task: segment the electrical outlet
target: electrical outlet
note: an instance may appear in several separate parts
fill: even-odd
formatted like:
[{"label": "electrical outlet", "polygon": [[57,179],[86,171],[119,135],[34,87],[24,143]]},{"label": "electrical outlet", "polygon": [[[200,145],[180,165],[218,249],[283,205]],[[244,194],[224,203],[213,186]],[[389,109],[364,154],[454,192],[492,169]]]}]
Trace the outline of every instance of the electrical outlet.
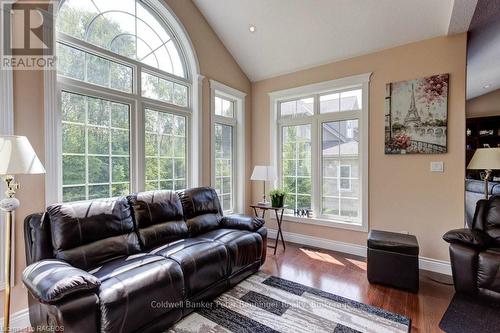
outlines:
[{"label": "electrical outlet", "polygon": [[430,171],[433,172],[444,172],[444,162],[442,161],[432,161],[434,162],[430,162]]}]

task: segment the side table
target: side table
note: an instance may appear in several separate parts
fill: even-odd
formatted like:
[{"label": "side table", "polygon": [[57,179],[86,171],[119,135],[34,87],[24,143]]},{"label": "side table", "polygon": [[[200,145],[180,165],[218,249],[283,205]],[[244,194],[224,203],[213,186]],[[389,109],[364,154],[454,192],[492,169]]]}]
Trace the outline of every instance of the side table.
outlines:
[{"label": "side table", "polygon": [[282,231],[282,222],[284,210],[288,207],[287,206],[279,207],[274,207],[267,205],[261,205],[258,204],[249,206],[254,209],[255,216],[259,217],[258,209],[262,211],[261,218],[265,219],[265,215],[268,210],[274,211],[278,227],[278,229],[274,246],[267,246],[270,248],[274,249],[274,254],[275,256],[278,244],[278,239],[281,238],[282,243],[284,251],[286,248],[285,243]]}]

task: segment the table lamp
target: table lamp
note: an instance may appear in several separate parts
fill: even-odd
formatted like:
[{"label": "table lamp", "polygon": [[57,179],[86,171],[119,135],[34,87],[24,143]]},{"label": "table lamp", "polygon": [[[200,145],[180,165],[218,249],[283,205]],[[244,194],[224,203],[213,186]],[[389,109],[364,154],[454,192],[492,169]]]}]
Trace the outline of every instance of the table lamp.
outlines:
[{"label": "table lamp", "polygon": [[260,205],[271,205],[269,204],[271,203],[266,200],[266,181],[272,181],[277,179],[276,171],[275,171],[274,167],[270,166],[255,165],[253,172],[250,179],[253,180],[263,181],[263,201],[258,203]]},{"label": "table lamp", "polygon": [[500,148],[478,148],[475,152],[472,158],[467,167],[467,169],[476,170],[484,170],[484,174],[482,177],[484,184],[485,198],[488,199],[488,192],[489,194],[488,185],[488,181],[491,175],[492,171],[496,169],[500,169]]},{"label": "table lamp", "polygon": [[9,322],[10,312],[10,294],[11,260],[11,226],[13,222],[13,213],[20,205],[19,199],[15,198],[16,190],[19,189],[19,184],[14,181],[14,175],[25,174],[44,174],[45,170],[34,151],[26,136],[10,136],[0,135],[0,176],[3,176],[7,189],[5,193],[7,197],[0,201],[0,209],[6,213],[5,230],[6,239],[5,242],[5,278],[4,321],[3,328],[4,332],[10,332],[10,326]]}]

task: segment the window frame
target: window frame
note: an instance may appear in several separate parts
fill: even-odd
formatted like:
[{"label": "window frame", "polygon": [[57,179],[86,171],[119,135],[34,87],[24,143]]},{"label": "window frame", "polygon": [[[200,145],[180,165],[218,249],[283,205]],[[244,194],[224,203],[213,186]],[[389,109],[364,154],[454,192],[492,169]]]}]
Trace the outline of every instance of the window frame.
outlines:
[{"label": "window frame", "polygon": [[[245,161],[245,100],[247,94],[214,80],[210,80],[211,99],[210,126],[211,131],[210,140],[210,145],[211,173],[210,171],[211,186],[215,188],[216,183],[215,178],[215,123],[232,127],[232,146],[233,160],[232,167],[233,171],[232,198],[232,210],[227,210],[223,212],[226,214],[239,214],[245,212],[246,194],[245,196],[246,181],[245,172],[246,168]],[[215,97],[219,97],[233,102],[233,117],[227,117],[215,114]]]},{"label": "window frame", "polygon": [[[314,206],[312,202],[315,187],[312,169],[314,168],[314,161],[313,157],[315,144],[314,134],[314,130],[315,124],[308,120],[312,116],[299,116],[301,117],[287,119],[282,122],[278,121],[279,132],[278,145],[278,150],[279,154],[277,157],[277,172],[278,180],[275,182],[274,187],[282,187],[283,174],[282,176],[283,160],[282,158],[283,154],[283,131],[285,127],[300,126],[306,125],[310,125],[310,129],[311,135],[310,134],[311,146],[311,182],[313,193],[311,193],[311,209],[314,209]],[[303,193],[293,193],[296,195],[303,195]],[[284,214],[284,216],[293,217],[288,214]],[[295,179],[300,178],[296,175]]]},{"label": "window frame", "polygon": [[[284,219],[288,221],[360,231],[368,231],[368,186],[369,122],[369,83],[372,72],[353,76],[269,93],[270,101],[270,161],[278,172],[278,179],[274,183],[274,188],[282,187],[282,163],[281,159],[282,149],[282,128],[286,126],[311,124],[311,174],[312,186],[311,207],[315,216],[311,218],[296,217],[292,215],[284,215]],[[348,219],[333,218],[329,216],[322,215],[322,190],[321,185],[323,177],[322,158],[322,124],[326,122],[350,120],[358,119],[360,138],[359,142],[360,184],[360,215],[358,223],[354,223]],[[356,89],[362,89],[362,105],[360,110],[324,113],[320,114],[320,96]],[[302,116],[291,118],[279,119],[280,103],[314,96],[314,112],[312,116]]]},{"label": "window frame", "polygon": [[[137,171],[134,161],[137,157],[136,147],[135,147],[133,139],[135,134],[131,133],[139,127],[134,116],[136,111],[136,104],[134,99],[114,96],[105,93],[95,94],[94,90],[83,87],[60,83],[58,86],[58,91],[59,101],[61,101],[61,96],[63,92],[71,94],[77,94],[86,97],[95,98],[120,103],[129,106],[129,185],[130,192],[132,193],[134,188],[135,174]],[[62,179],[62,173],[57,195],[62,203],[63,191],[64,187],[83,186],[87,187],[86,192],[88,192],[88,186],[95,185],[87,181],[85,184],[78,184],[64,185]],[[85,142],[86,150],[83,156],[87,159],[90,156],[95,156],[95,154],[88,154],[87,150],[88,142]],[[60,167],[62,171],[63,152],[61,148],[60,155]],[[60,116],[60,127],[62,130],[62,122],[61,109],[57,110]],[[88,181],[88,164],[86,161],[86,172],[85,176]],[[112,153],[110,149],[108,157],[112,158]],[[62,146],[62,134],[61,132],[60,140]],[[112,181],[108,184],[112,186]],[[107,167],[111,168],[111,164]],[[88,199],[83,201],[91,200],[93,199]],[[84,127],[88,126],[86,123]]]},{"label": "window frame", "polygon": [[[14,117],[13,70],[0,70],[0,134],[5,135],[14,135]],[[0,242],[0,291],[5,289],[5,253],[6,249],[5,245],[5,241]],[[15,251],[12,251],[11,256],[11,263],[12,267],[10,280],[14,281],[15,274],[16,270]],[[16,243],[16,239],[15,235],[16,231],[16,223],[11,224],[11,247],[15,249]],[[0,178],[0,192],[3,194],[6,189],[5,182]],[[3,226],[0,230],[0,239],[5,240],[6,238],[5,228]],[[5,214],[1,213],[0,216],[0,225],[5,226]],[[0,42],[3,46],[3,34],[0,34]],[[0,61],[4,59],[0,53]],[[13,212],[14,216],[15,218],[15,212]]]},{"label": "window frame", "polygon": [[[145,187],[145,127],[145,110],[149,108],[157,111],[169,113],[186,117],[186,187],[196,187],[201,181],[201,116],[199,111],[202,103],[202,82],[204,78],[199,72],[199,65],[191,42],[183,26],[167,5],[157,0],[140,0],[150,8],[152,13],[172,36],[184,66],[185,78],[179,77],[142,63],[136,60],[125,57],[81,40],[55,31],[55,27],[46,27],[44,35],[52,34],[55,41],[127,66],[132,68],[132,89],[130,93],[104,87],[56,74],[57,68],[45,71],[44,76],[45,139],[46,173],[45,201],[47,205],[62,201],[62,151],[61,92],[66,91],[128,104],[130,109],[130,193],[143,191]],[[186,107],[176,105],[142,96],[141,87],[141,72],[151,73],[157,76],[188,87],[187,103]]]},{"label": "window frame", "polygon": [[[342,191],[347,192],[352,191],[352,169],[351,165],[344,164],[340,164],[339,166],[338,164],[338,177],[337,177],[339,180],[338,185],[338,189],[341,193]],[[342,180],[346,178],[341,176],[342,172],[341,170],[343,167],[347,167],[349,171],[349,175],[347,178],[349,186],[346,188],[342,187]]]},{"label": "window frame", "polygon": [[[216,188],[216,177],[215,173],[216,169],[215,142],[215,125],[228,126],[231,128],[231,139],[232,143],[231,150],[231,156],[234,157],[236,153],[236,143],[237,135],[236,121],[231,121],[235,119],[228,118],[226,121],[219,119],[215,119],[213,124],[214,128],[214,134],[212,140],[213,149],[212,158],[213,162],[212,183],[212,187]],[[236,191],[236,178],[237,173],[236,164],[233,159],[231,171],[231,209],[222,210],[226,214],[232,214],[235,210],[237,198]],[[219,199],[222,205],[223,199],[219,194]],[[214,117],[220,117],[219,115]]]}]

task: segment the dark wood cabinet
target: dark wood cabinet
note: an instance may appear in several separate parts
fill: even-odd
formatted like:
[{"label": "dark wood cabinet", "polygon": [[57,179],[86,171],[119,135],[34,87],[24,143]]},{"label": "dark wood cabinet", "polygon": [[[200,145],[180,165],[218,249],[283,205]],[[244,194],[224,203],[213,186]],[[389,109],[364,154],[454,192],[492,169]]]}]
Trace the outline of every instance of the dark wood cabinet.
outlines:
[{"label": "dark wood cabinet", "polygon": [[[470,118],[466,119],[466,167],[472,158],[477,148],[483,148],[492,147],[490,148],[500,147],[500,116],[494,116],[490,117],[486,117]],[[466,177],[472,179],[480,179],[480,171],[476,170],[466,170]],[[500,177],[500,171],[493,171],[492,177]]]}]

